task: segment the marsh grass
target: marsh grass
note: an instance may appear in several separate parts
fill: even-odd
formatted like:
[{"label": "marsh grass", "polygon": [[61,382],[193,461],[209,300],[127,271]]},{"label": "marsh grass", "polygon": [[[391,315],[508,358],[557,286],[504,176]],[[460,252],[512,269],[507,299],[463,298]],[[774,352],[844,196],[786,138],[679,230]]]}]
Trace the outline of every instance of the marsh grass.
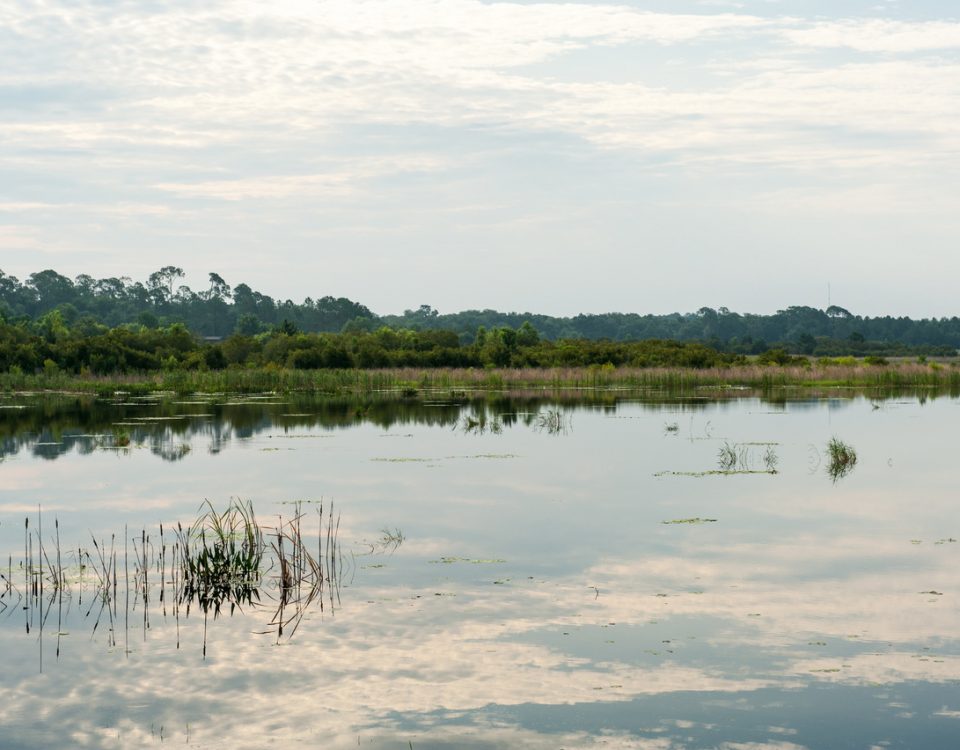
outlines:
[{"label": "marsh grass", "polygon": [[779,460],[778,456],[772,445],[766,445],[764,451],[762,460],[767,469],[771,473],[776,473]]},{"label": "marsh grass", "polygon": [[416,391],[423,397],[480,391],[557,388],[655,388],[682,392],[700,389],[751,388],[761,390],[785,387],[878,388],[937,387],[960,390],[960,370],[957,366],[939,367],[932,363],[898,362],[880,366],[854,360],[780,366],[755,364],[700,369],[652,367],[587,368],[583,367],[521,368],[490,370],[475,368],[405,368],[358,370],[304,370],[264,367],[99,376],[62,373],[32,374],[9,372],[0,374],[0,390],[86,392],[109,396],[121,388],[130,397],[168,390],[175,393],[214,392],[218,393],[307,392],[334,394],[367,393],[394,393],[399,399]]},{"label": "marsh grass", "polygon": [[545,432],[551,435],[556,435],[567,434],[572,427],[572,418],[560,410],[552,409],[538,412],[533,416],[533,423],[534,429],[538,432]]},{"label": "marsh grass", "polygon": [[222,605],[228,603],[232,612],[236,607],[251,604],[259,600],[260,571],[264,553],[263,536],[250,503],[232,502],[223,512],[217,512],[209,501],[205,501],[206,510],[187,529],[178,523],[176,533],[180,580],[182,580],[179,599],[188,604],[195,600],[205,613],[212,609],[215,615],[219,615]]},{"label": "marsh grass", "polygon": [[[764,449],[758,460],[757,450],[758,444],[748,443],[735,443],[725,442],[718,451],[718,473],[725,474],[734,474],[738,473],[747,474],[777,474],[778,456],[772,444],[760,444]],[[762,465],[764,469],[759,469],[758,465]]]},{"label": "marsh grass", "polygon": [[850,473],[856,465],[858,458],[855,448],[833,436],[827,444],[827,450],[828,460],[827,471],[832,480],[836,482]]},{"label": "marsh grass", "polygon": [[472,414],[465,415],[454,423],[454,430],[458,430],[466,434],[482,435],[487,433],[499,435],[503,430],[503,424],[500,418],[496,416],[488,417],[484,409]]},{"label": "marsh grass", "polygon": [[747,462],[747,448],[726,442],[718,449],[718,462],[720,471],[732,471],[736,469],[738,465],[745,469]]},{"label": "marsh grass", "polygon": [[[91,626],[91,637],[105,630],[108,645],[116,648],[118,631],[124,634],[123,648],[127,650],[131,614],[140,607],[144,637],[151,626],[150,611],[157,610],[175,619],[178,649],[181,618],[187,618],[195,607],[203,615],[203,654],[206,658],[208,618],[250,609],[268,611],[269,617],[263,632],[290,639],[311,608],[332,609],[340,603],[340,579],[345,563],[339,542],[340,516],[320,503],[314,506],[315,513],[305,513],[301,502],[296,502],[292,518],[279,517],[275,526],[260,525],[250,502],[233,501],[221,512],[206,500],[193,523],[177,525],[172,536],[160,525],[159,542],[145,529],[99,539],[91,534],[91,549],[74,548],[72,565],[60,547],[59,521],[54,520],[54,532],[45,539],[42,514],[24,519],[24,557],[15,568],[12,554],[0,576],[0,614],[23,611],[27,633],[37,630],[42,645],[44,627],[52,611],[57,613],[57,653],[59,657],[62,617],[76,603]],[[396,549],[404,539],[397,529],[384,535]]]},{"label": "marsh grass", "polygon": [[402,545],[406,538],[402,531],[398,528],[391,529],[386,527],[381,530],[381,534],[379,538],[371,542],[364,542],[370,546],[369,554],[392,554]]}]

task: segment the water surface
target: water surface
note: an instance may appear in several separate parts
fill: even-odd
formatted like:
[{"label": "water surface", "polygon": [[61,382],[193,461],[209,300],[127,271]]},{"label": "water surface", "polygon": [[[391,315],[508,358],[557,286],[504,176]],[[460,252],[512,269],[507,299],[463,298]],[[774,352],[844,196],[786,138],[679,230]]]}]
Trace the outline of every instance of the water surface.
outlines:
[{"label": "water surface", "polygon": [[[300,397],[149,399],[6,398],[0,401],[0,547],[9,579],[0,614],[4,677],[0,687],[0,725],[4,747],[259,747],[282,742],[298,747],[446,748],[945,748],[960,735],[960,610],[957,606],[960,525],[952,438],[960,401],[950,398],[669,398],[623,393],[575,398],[449,398],[322,401]],[[115,617],[103,616],[90,575],[80,580],[75,550],[92,551],[94,538],[129,550],[147,533],[158,550],[160,526],[193,520],[204,498],[221,509],[233,498],[250,500],[264,525],[289,517],[300,500],[311,525],[320,503],[340,516],[337,579],[289,638],[270,629],[270,603],[213,618],[160,603],[155,579],[146,606],[121,569]],[[24,604],[24,517],[51,550],[58,531],[66,567],[75,564],[69,586]],[[834,435],[854,446],[860,459],[846,477],[829,476],[825,446]],[[734,448],[736,465],[720,464],[723,447]]]}]

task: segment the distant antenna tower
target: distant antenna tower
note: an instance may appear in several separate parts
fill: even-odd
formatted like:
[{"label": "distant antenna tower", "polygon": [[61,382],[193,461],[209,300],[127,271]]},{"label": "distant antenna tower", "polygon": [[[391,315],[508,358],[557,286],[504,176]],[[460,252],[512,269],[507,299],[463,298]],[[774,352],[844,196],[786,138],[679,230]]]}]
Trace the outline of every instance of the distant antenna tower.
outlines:
[{"label": "distant antenna tower", "polygon": [[828,308],[832,306],[831,295],[831,285],[828,281]]}]

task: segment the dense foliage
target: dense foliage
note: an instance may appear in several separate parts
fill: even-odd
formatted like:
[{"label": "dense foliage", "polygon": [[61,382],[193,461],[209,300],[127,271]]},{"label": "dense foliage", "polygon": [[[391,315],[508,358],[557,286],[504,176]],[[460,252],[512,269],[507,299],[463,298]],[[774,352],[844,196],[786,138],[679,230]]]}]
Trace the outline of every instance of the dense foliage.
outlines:
[{"label": "dense foliage", "polygon": [[268,332],[254,335],[234,334],[221,341],[209,342],[194,336],[180,323],[154,329],[135,324],[110,328],[89,323],[70,328],[59,310],[53,310],[34,322],[0,323],[0,371],[93,374],[105,374],[175,370],[216,370],[231,367],[271,367],[301,369],[320,369],[406,367],[528,367],[609,365],[706,367],[730,364],[743,359],[696,343],[667,341],[623,342],[572,340],[553,342],[541,340],[529,325],[517,331],[506,327],[481,333],[472,344],[463,344],[453,332],[400,330],[383,327],[373,332],[305,333],[285,330],[282,326]]},{"label": "dense foliage", "polygon": [[152,328],[180,322],[192,331],[204,336],[223,337],[237,331],[254,335],[284,322],[299,330],[339,332],[352,319],[374,320],[373,314],[364,306],[344,298],[323,297],[315,300],[308,298],[298,305],[290,300],[278,301],[241,283],[232,288],[219,274],[209,273],[210,288],[197,292],[177,283],[184,275],[181,268],[166,266],[150,275],[146,283],[134,282],[126,277],[98,279],[83,274],[72,280],[49,269],[31,275],[23,282],[0,271],[0,317],[8,320],[37,319],[56,309],[67,324],[86,326],[96,323],[112,326],[134,323]]},{"label": "dense foliage", "polygon": [[[634,361],[637,347],[622,343],[647,340],[701,342],[711,349],[732,354],[758,354],[779,348],[794,355],[837,356],[849,354],[886,356],[953,355],[960,346],[960,318],[922,319],[858,316],[834,305],[825,310],[791,306],[772,315],[739,314],[725,309],[700,308],[696,313],[660,315],[616,313],[559,318],[541,315],[474,310],[442,315],[426,304],[397,316],[377,316],[366,307],[349,299],[326,296],[297,303],[290,300],[278,301],[242,283],[232,287],[217,273],[209,273],[209,288],[198,292],[178,283],[183,277],[182,269],[166,265],[139,283],[125,277],[96,279],[84,274],[72,280],[49,269],[34,273],[23,282],[0,271],[0,319],[22,331],[39,331],[50,341],[52,328],[70,329],[71,337],[106,337],[105,327],[123,329],[109,334],[122,357],[109,344],[104,351],[77,351],[70,362],[93,358],[90,368],[112,359],[129,368],[139,356],[122,349],[130,345],[132,331],[151,330],[155,338],[181,341],[168,351],[162,346],[144,348],[163,360],[180,356],[190,333],[216,341],[239,335],[218,349],[228,362],[247,362],[234,351],[240,346],[253,360],[280,363],[293,352],[309,352],[295,356],[294,366],[350,360],[357,367],[434,359],[451,364],[500,364],[508,362],[562,364]],[[345,339],[314,337],[309,345],[296,338],[301,332],[347,334]],[[401,336],[417,330],[423,343],[395,345],[389,335]],[[507,344],[498,347],[485,338],[505,339],[518,335],[522,357]],[[262,343],[275,340],[274,331],[286,333],[297,345]],[[596,345],[570,343],[579,339],[595,340]],[[531,337],[542,342],[531,348]],[[153,365],[149,358],[139,366]]]},{"label": "dense foliage", "polygon": [[659,339],[705,342],[716,348],[736,353],[757,354],[780,345],[793,353],[820,356],[833,356],[841,354],[870,354],[905,355],[921,353],[953,355],[960,346],[960,317],[915,320],[904,317],[861,317],[835,305],[823,310],[801,306],[789,307],[772,315],[740,314],[721,307],[717,310],[704,307],[694,313],[661,315],[625,313],[612,313],[561,318],[525,313],[502,313],[492,310],[472,310],[442,315],[426,305],[400,316],[382,316],[381,321],[391,326],[452,330],[468,338],[480,327],[519,326],[529,321],[542,336],[549,339],[572,338],[608,339],[620,341]]}]

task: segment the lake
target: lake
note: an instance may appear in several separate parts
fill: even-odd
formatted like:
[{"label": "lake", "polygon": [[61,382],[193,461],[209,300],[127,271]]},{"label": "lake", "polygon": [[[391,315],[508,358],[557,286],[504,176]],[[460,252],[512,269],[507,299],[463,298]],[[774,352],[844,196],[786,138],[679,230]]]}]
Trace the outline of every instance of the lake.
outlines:
[{"label": "lake", "polygon": [[[684,398],[650,392],[608,391],[478,397],[459,392],[324,400],[303,396],[84,397],[25,395],[0,398],[0,654],[0,745],[4,748],[263,747],[492,748],[779,748],[949,748],[960,738],[960,487],[956,445],[960,399],[926,394],[757,394],[733,391]],[[174,545],[205,512],[224,510],[250,503],[266,542],[258,579],[206,600],[185,586]],[[835,438],[855,450],[856,462],[833,466],[827,444]],[[290,529],[299,511],[298,548],[276,549],[275,529]],[[285,582],[290,559],[297,586]]]}]

